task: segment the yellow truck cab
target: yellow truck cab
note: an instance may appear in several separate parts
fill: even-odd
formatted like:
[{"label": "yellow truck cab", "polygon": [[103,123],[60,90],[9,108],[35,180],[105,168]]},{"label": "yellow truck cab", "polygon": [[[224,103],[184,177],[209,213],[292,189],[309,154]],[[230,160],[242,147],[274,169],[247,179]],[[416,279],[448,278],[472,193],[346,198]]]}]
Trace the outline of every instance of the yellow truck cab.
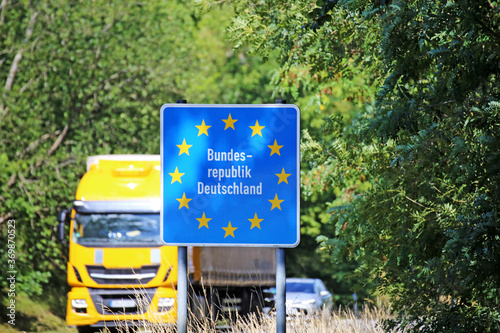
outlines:
[{"label": "yellow truck cab", "polygon": [[[152,324],[177,324],[177,247],[163,245],[160,232],[161,167],[159,155],[101,155],[87,157],[87,171],[80,181],[72,209],[59,214],[58,237],[65,240],[65,224],[70,220],[69,245],[69,260],[67,264],[67,279],[71,290],[68,294],[66,321],[68,326],[76,326],[80,332],[89,332],[108,327],[119,326],[148,328]],[[275,285],[275,252],[273,248],[210,247],[190,248],[188,250],[188,265],[190,288],[193,311],[200,315],[229,314],[236,311],[242,315],[264,309],[263,291]]]},{"label": "yellow truck cab", "polygon": [[66,322],[70,326],[77,326],[80,331],[90,331],[107,326],[113,326],[119,321],[131,324],[147,321],[153,323],[176,323],[177,248],[163,245],[160,234],[160,155],[109,155],[107,156],[92,156],[87,159],[87,170],[78,187],[71,215],[69,242],[69,262],[67,263],[68,283],[71,287],[68,297]]}]

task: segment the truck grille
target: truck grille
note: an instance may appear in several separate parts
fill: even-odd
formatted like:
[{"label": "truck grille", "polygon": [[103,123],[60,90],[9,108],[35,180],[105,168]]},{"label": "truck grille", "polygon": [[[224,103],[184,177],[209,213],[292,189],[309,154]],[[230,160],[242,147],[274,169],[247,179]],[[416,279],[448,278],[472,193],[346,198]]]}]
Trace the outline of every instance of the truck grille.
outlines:
[{"label": "truck grille", "polygon": [[90,277],[98,284],[110,284],[133,285],[146,284],[152,280],[156,275],[160,265],[146,265],[139,268],[107,268],[103,266],[95,265],[88,265],[86,268]]},{"label": "truck grille", "polygon": [[156,288],[150,288],[134,290],[118,289],[103,289],[89,288],[89,292],[96,309],[99,314],[106,315],[133,314],[141,314],[146,312],[149,308],[151,302],[156,292]]}]

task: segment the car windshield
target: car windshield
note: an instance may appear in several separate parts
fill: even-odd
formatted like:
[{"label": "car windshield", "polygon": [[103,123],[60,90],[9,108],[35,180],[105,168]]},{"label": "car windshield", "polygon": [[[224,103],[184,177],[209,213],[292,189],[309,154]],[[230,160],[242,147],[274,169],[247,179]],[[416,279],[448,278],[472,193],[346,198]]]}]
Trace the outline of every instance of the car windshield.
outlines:
[{"label": "car windshield", "polygon": [[291,282],[287,282],[286,285],[286,292],[293,292],[310,293],[314,293],[314,287],[313,283],[292,282]]},{"label": "car windshield", "polygon": [[153,243],[161,244],[160,231],[160,218],[159,214],[133,214],[76,214],[74,228],[74,239],[78,244],[85,245],[101,244],[104,243],[111,246],[118,245],[130,245],[130,243],[142,243],[150,245]]}]

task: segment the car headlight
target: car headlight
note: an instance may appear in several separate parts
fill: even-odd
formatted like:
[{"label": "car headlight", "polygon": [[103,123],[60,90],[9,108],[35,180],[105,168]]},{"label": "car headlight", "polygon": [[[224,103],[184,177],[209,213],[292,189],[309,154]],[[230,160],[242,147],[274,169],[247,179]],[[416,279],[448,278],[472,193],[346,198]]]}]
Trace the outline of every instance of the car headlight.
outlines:
[{"label": "car headlight", "polygon": [[175,302],[175,298],[159,298],[158,301],[158,311],[160,312],[164,312],[168,311],[174,306]]},{"label": "car headlight", "polygon": [[303,301],[301,303],[306,305],[309,304],[314,304],[316,302],[315,299],[311,299]]}]

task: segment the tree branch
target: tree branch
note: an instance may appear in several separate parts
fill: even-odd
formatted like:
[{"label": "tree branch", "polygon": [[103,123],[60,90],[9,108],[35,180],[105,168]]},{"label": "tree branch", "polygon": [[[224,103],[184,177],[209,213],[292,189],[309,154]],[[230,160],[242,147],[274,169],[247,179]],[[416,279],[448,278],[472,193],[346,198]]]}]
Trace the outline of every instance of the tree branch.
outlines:
[{"label": "tree branch", "polygon": [[67,133],[74,118],[75,117],[72,117],[65,126],[63,130],[59,135],[58,137],[49,150],[47,154],[47,157],[51,156],[52,154],[58,147],[62,142]]},{"label": "tree branch", "polygon": [[5,84],[4,91],[5,92],[10,91],[12,87],[15,76],[17,72],[18,66],[22,58],[23,49],[20,49],[14,58]]},{"label": "tree branch", "polygon": [[[24,51],[23,47],[19,50],[14,58],[13,62],[9,71],[9,74],[7,78],[4,90],[4,93],[10,91],[12,88],[15,76],[17,72],[18,66],[22,58],[22,55]],[[28,42],[33,33],[34,28],[39,12],[35,12],[31,17],[27,27],[25,35],[24,44]]]},{"label": "tree branch", "polygon": [[4,23],[5,15],[4,16],[5,9],[7,5],[7,0],[2,0],[2,2],[0,6],[1,11],[0,16],[0,24],[3,24]]},{"label": "tree branch", "polygon": [[10,212],[5,215],[1,216],[0,217],[0,225],[5,221],[9,219],[9,218],[13,216],[14,215]]},{"label": "tree branch", "polygon": [[43,135],[39,138],[29,144],[28,147],[22,150],[17,151],[15,155],[21,158],[23,158],[25,153],[29,152],[36,148],[39,144],[49,139],[50,138],[60,134],[60,133],[59,129],[54,133],[47,133]]},{"label": "tree branch", "polygon": [[421,108],[416,111],[419,112],[430,109],[434,107],[451,103],[455,103],[457,101],[455,100],[450,100],[446,101],[430,105]]},{"label": "tree branch", "polygon": [[475,15],[474,17],[475,21],[482,27],[486,30],[487,34],[488,34],[494,38],[498,42],[500,42],[500,36],[493,30],[482,21],[478,18]]},{"label": "tree branch", "polygon": [[[3,99],[4,101],[6,97],[10,91],[12,87],[16,73],[17,73],[18,66],[22,58],[23,49],[20,49],[14,58],[6,81],[4,89]],[[3,100],[0,106],[0,121],[4,118],[8,111],[8,107],[5,107],[5,103]]]},{"label": "tree branch", "polygon": [[[8,111],[8,107],[5,106],[5,100],[9,92],[11,91],[13,84],[18,68],[19,64],[22,59],[24,48],[18,49],[18,51],[13,60],[4,88],[3,99],[0,105],[0,123],[6,115]],[[29,40],[33,33],[34,27],[38,18],[39,12],[35,12],[31,17],[26,30],[25,37],[23,44],[26,44]],[[5,5],[3,0],[2,5],[2,16]]]},{"label": "tree branch", "polygon": [[[449,198],[455,202],[460,203],[467,203],[467,201],[459,200],[454,199],[454,198],[451,197]],[[441,194],[446,196],[448,197],[450,196],[448,196],[438,189],[437,187],[433,185],[432,187],[438,192]]]},{"label": "tree branch", "polygon": [[15,173],[13,173],[9,180],[7,184],[7,188],[11,187],[14,184],[17,177],[17,174]]},{"label": "tree branch", "polygon": [[[112,75],[107,79],[101,82],[96,89],[92,92],[88,94],[82,102],[80,107],[75,109],[74,110],[70,118],[66,124],[64,128],[55,141],[47,153],[47,157],[51,156],[54,152],[60,145],[63,141],[69,130],[73,121],[76,116],[85,106],[88,101],[95,98],[94,95],[98,92],[105,89],[106,85],[110,83],[113,79],[117,79],[122,72],[123,74],[123,70],[117,72]],[[36,165],[38,167],[44,162],[40,159]]]},{"label": "tree branch", "polygon": [[414,203],[418,205],[419,206],[424,207],[422,208],[427,208],[427,207],[412,199],[405,195],[404,196],[405,198]]}]

